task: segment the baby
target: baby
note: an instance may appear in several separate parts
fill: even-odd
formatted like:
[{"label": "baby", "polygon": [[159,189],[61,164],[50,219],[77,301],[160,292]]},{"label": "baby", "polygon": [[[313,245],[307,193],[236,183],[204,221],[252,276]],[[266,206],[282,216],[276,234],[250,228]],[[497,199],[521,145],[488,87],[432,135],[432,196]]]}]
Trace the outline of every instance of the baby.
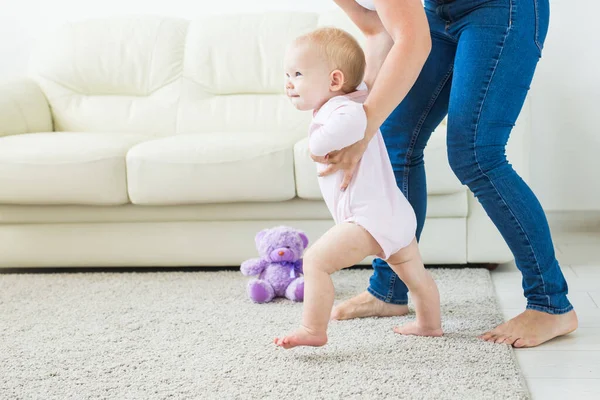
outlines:
[{"label": "baby", "polygon": [[[334,301],[334,289],[330,274],[358,263],[368,256],[377,256],[384,259],[406,284],[412,294],[416,312],[416,321],[394,329],[396,333],[429,336],[442,336],[438,288],[423,264],[415,237],[416,221],[414,211],[397,186],[388,154],[381,133],[377,132],[369,143],[349,185],[345,191],[339,190],[344,176],[343,170],[318,179],[323,197],[336,224],[309,248],[304,257],[304,305],[301,328],[289,335],[275,340],[275,344],[285,348],[300,346],[321,346],[327,343],[327,327]],[[365,66],[365,56],[360,46],[350,34],[335,28],[322,28],[297,38],[288,48],[285,59],[286,93],[295,107],[300,110],[314,110],[312,123],[309,129],[309,150],[313,156],[323,156],[351,145],[363,139],[367,123],[367,118],[362,103],[367,95],[366,86],[362,82]],[[327,168],[326,164],[316,163],[319,172]]]}]

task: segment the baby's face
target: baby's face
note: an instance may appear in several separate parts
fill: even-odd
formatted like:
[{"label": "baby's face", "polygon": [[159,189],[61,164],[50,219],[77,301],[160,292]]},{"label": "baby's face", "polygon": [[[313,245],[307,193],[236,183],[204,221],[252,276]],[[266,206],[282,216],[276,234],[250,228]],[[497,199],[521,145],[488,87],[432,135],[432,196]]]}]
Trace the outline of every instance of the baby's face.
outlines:
[{"label": "baby's face", "polygon": [[285,76],[285,87],[286,93],[293,105],[299,110],[311,110],[320,108],[326,102],[331,98],[333,94],[330,90],[330,72],[327,64],[318,54],[314,49],[311,49],[309,44],[305,43],[293,44],[287,49],[284,66]]}]

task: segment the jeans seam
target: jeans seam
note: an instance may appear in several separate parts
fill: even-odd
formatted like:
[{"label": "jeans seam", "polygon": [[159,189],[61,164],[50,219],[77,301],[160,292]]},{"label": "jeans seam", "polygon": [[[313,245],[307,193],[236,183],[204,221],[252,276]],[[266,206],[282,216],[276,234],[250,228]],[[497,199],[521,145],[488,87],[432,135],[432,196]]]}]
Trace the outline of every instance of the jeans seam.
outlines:
[{"label": "jeans seam", "polygon": [[551,305],[550,296],[547,294],[544,280],[537,257],[533,248],[530,238],[520,222],[516,217],[514,213],[508,205],[506,201],[502,196],[493,182],[486,173],[483,172],[477,154],[477,148],[475,144],[477,140],[477,136],[483,107],[492,81],[501,58],[506,40],[510,33],[512,26],[513,0],[511,0],[509,12],[510,16],[510,21],[503,38],[502,45],[497,59],[488,82],[480,107],[477,114],[477,118],[475,126],[473,148],[475,158],[475,162],[480,172],[489,182],[510,213],[512,217],[526,237],[529,248],[534,258],[538,273],[542,281],[542,290],[547,299],[548,307]]},{"label": "jeans seam", "polygon": [[388,289],[388,293],[386,297],[386,302],[388,302],[388,303],[392,300],[393,296],[394,288],[395,286],[396,276],[397,275],[393,274],[391,276],[389,288]]},{"label": "jeans seam", "polygon": [[453,64],[451,64],[449,69],[434,92],[427,106],[423,112],[415,128],[412,133],[411,141],[407,150],[404,163],[405,165],[403,176],[403,184],[402,191],[406,198],[409,199],[408,186],[408,177],[410,170],[409,160],[412,156],[417,139],[421,131],[423,124],[430,112],[453,71]]},{"label": "jeans seam", "polygon": [[535,29],[534,37],[534,41],[541,55],[542,51],[542,47],[539,41],[539,23],[538,0],[533,0],[534,13],[535,25],[534,29]]}]

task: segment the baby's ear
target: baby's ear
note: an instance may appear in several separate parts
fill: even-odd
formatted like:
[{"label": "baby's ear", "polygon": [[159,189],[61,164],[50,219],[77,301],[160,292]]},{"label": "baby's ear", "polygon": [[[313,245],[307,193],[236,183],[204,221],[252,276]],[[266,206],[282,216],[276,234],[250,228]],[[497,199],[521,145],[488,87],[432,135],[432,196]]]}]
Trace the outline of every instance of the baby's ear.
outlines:
[{"label": "baby's ear", "polygon": [[337,70],[332,71],[330,75],[330,91],[338,91],[342,90],[343,87],[345,82],[345,78],[343,72],[339,70],[335,69]]}]

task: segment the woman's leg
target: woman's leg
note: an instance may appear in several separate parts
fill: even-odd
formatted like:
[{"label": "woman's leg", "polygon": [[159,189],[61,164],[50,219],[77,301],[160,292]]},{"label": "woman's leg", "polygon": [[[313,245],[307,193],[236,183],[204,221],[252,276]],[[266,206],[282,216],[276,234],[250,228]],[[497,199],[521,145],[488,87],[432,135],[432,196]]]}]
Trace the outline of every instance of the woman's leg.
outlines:
[{"label": "woman's leg", "polygon": [[[423,152],[431,133],[439,124],[447,113],[456,41],[445,34],[445,21],[441,20],[435,10],[436,2],[426,1],[426,10],[432,37],[432,50],[415,84],[407,96],[380,128],[392,163],[397,183],[415,211],[417,219],[417,240],[419,240],[425,219],[427,196]],[[333,319],[346,319],[373,316],[388,316],[407,314],[408,289],[384,260],[376,259],[373,264],[374,270],[367,291],[339,305],[332,314]]]},{"label": "woman's leg", "polygon": [[[471,189],[506,241],[514,255],[517,266],[523,274],[523,283],[528,311],[483,338],[521,346],[534,346],[561,334],[567,333],[576,327],[576,318],[573,311],[565,319],[558,316],[571,312],[572,306],[567,298],[567,285],[556,259],[549,229],[543,210],[535,195],[507,161],[505,154],[505,146],[526,97],[540,54],[548,23],[548,0],[517,1],[512,0],[483,1],[477,9],[472,7],[474,1],[451,3],[447,11],[452,22],[448,31],[459,40],[456,55],[449,110],[448,135],[448,152],[450,164],[460,181]],[[460,3],[472,8],[460,9]]]}]

